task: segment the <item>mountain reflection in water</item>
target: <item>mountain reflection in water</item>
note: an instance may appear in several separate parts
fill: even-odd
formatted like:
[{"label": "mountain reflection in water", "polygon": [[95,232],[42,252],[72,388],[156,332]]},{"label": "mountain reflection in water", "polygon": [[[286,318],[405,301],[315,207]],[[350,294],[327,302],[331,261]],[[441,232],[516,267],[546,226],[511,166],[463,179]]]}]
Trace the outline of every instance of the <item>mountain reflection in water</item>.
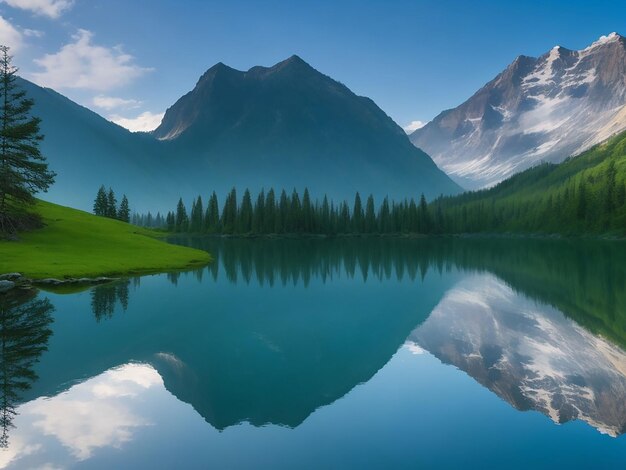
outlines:
[{"label": "mountain reflection in water", "polygon": [[[0,460],[7,465],[35,465],[48,450],[47,438],[55,440],[73,460],[91,460],[107,447],[125,448],[125,444],[148,432],[155,419],[148,404],[155,399],[169,410],[191,409],[218,431],[248,423],[260,432],[272,424],[296,431],[322,408],[332,410],[360,384],[367,384],[391,363],[403,344],[417,352],[427,351],[442,362],[455,366],[518,410],[537,410],[559,424],[578,419],[613,437],[624,433],[626,422],[626,289],[626,256],[620,243],[548,240],[362,239],[255,240],[198,238],[173,240],[209,250],[217,261],[204,269],[124,280],[66,296],[43,292],[34,297],[1,302],[3,337],[16,338],[28,330],[32,344],[21,357],[17,349],[3,351],[2,364],[8,383],[23,383],[18,392],[5,391],[5,438],[8,449]],[[33,328],[14,318],[38,320]],[[465,400],[461,390],[455,400]]]}]

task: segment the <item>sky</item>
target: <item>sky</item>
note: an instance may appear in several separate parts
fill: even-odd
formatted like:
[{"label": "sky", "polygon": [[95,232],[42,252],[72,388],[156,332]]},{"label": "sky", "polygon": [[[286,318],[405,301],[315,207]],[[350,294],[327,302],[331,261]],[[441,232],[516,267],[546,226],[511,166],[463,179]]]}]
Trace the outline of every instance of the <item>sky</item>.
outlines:
[{"label": "sky", "polygon": [[402,127],[418,127],[446,109],[458,106],[520,55],[539,56],[558,44],[571,49],[582,49],[600,37],[614,31],[626,35],[626,0],[512,1],[466,0],[325,0],[307,1],[249,0],[0,0],[0,43],[10,45],[21,76],[50,88],[132,130],[149,130],[157,126],[165,110],[193,87],[201,74],[218,61],[244,71],[256,65],[270,66],[296,53],[321,72],[347,85],[356,94],[370,97]]}]

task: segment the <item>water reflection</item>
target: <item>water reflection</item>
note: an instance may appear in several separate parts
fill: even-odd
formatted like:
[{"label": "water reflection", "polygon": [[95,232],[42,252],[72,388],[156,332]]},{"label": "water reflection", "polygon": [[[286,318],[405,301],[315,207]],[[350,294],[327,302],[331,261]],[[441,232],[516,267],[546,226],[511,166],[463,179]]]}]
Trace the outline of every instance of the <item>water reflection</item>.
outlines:
[{"label": "water reflection", "polygon": [[[119,305],[123,311],[127,311],[129,298],[129,288],[131,281],[130,279],[116,281],[111,283],[96,286],[91,289],[91,306],[93,314],[98,322],[112,317],[115,311],[116,305]],[[134,283],[137,287],[139,278],[134,278]]]},{"label": "water reflection", "polygon": [[[30,348],[41,361],[28,363],[39,379],[22,392],[20,412],[29,409],[30,434],[53,435],[77,459],[89,458],[105,447],[121,447],[148,426],[150,418],[136,412],[147,392],[159,389],[188,404],[215,429],[224,430],[244,422],[261,427],[270,424],[299,429],[316,411],[345,397],[360,384],[366,384],[384,368],[407,340],[414,353],[429,352],[443,362],[457,367],[519,410],[538,410],[560,424],[577,418],[614,437],[624,432],[626,420],[626,268],[626,252],[620,243],[468,239],[412,239],[266,240],[181,239],[177,242],[208,249],[217,260],[206,268],[189,272],[139,278],[97,287],[86,293],[51,297],[59,309],[49,350]],[[97,421],[105,418],[91,408],[105,409],[119,402],[123,408],[105,413],[113,422],[96,426],[82,439],[74,430],[87,426],[80,419]],[[84,397],[84,416],[65,417],[78,403],[73,397]],[[149,377],[147,388],[131,381]],[[453,399],[464,400],[462,391]],[[37,309],[31,298],[29,309]]]},{"label": "water reflection", "polygon": [[22,398],[22,394],[31,387],[38,377],[33,367],[47,347],[48,339],[52,333],[51,328],[53,307],[48,299],[37,299],[34,292],[26,291],[21,291],[8,294],[0,294],[0,389],[2,393],[0,404],[0,424],[2,431],[0,438],[0,447],[6,448],[9,443],[9,430],[13,425],[17,404]]},{"label": "water reflection", "polygon": [[576,419],[581,419],[602,432],[614,436],[624,433],[626,426],[626,352],[603,338],[593,334],[552,307],[534,302],[518,294],[503,282],[492,275],[474,275],[462,281],[447,293],[425,322],[411,334],[409,341],[430,352],[445,363],[453,364],[518,409],[540,411],[559,424]]},{"label": "water reflection", "polygon": [[0,468],[12,463],[25,468],[38,468],[41,461],[54,462],[54,468],[73,466],[92,457],[100,451],[121,448],[132,439],[138,430],[152,424],[149,414],[140,408],[142,401],[164,394],[163,382],[157,371],[148,365],[131,363],[114,368],[73,386],[66,391],[50,398],[42,397],[19,406],[18,426],[11,444],[4,453],[0,453]]}]

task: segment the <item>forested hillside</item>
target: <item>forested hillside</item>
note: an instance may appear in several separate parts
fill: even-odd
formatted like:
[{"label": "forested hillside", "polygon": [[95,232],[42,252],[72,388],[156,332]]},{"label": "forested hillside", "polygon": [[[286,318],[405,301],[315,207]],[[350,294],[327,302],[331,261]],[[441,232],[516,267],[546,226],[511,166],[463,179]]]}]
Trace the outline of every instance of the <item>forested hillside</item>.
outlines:
[{"label": "forested hillside", "polygon": [[439,198],[431,204],[436,210],[443,213],[443,225],[441,231],[448,233],[504,232],[577,234],[586,233],[598,234],[603,233],[626,234],[626,133],[621,133],[608,141],[560,164],[544,163],[516,175],[489,189],[466,193],[460,196]]}]

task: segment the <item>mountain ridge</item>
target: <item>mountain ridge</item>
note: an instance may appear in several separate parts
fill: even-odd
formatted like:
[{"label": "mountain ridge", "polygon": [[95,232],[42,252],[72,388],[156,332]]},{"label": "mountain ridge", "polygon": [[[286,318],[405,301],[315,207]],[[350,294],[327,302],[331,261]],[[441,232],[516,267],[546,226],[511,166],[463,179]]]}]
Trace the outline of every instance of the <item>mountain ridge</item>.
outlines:
[{"label": "mountain ridge", "polygon": [[294,55],[270,67],[255,66],[242,73],[222,63],[215,64],[199,77],[194,89],[184,95],[168,109],[160,126],[152,133],[132,133],[58,93],[20,78],[20,83],[35,102],[34,114],[42,118],[42,132],[45,136],[41,150],[58,176],[47,197],[53,202],[89,210],[99,185],[111,186],[119,195],[126,193],[134,210],[154,211],[168,208],[180,197],[188,201],[200,194],[208,196],[213,189],[222,197],[233,187],[244,190],[308,188],[314,197],[328,196],[337,200],[354,198],[354,192],[373,193],[379,202],[386,195],[395,198],[417,198],[424,192],[428,198],[461,192],[461,188],[445,175],[426,154],[412,145],[400,127],[370,99],[357,96],[344,85],[317,71],[298,56]]}]

